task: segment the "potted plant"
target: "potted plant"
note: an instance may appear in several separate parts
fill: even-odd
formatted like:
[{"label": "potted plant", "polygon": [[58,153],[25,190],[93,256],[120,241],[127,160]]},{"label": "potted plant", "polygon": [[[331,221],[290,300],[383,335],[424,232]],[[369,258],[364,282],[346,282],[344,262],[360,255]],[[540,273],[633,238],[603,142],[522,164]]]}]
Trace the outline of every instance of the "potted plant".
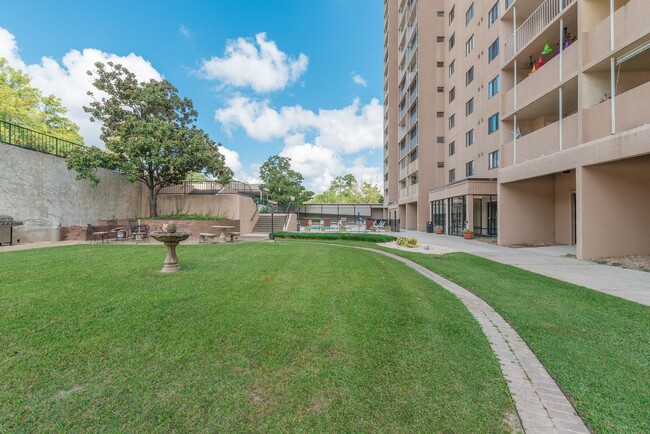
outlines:
[{"label": "potted plant", "polygon": [[444,227],[439,225],[438,225],[434,227],[434,232],[437,234],[443,234],[444,230]]},{"label": "potted plant", "polygon": [[463,229],[463,237],[466,239],[472,239],[474,238],[474,234],[473,230],[470,229],[466,227],[466,228]]}]

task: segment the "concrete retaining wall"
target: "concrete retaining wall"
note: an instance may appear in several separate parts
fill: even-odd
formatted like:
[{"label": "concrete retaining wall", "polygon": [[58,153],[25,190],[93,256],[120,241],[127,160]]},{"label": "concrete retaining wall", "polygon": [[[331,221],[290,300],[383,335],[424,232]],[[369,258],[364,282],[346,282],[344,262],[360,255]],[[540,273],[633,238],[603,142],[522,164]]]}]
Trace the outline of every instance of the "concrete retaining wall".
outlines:
[{"label": "concrete retaining wall", "polygon": [[88,180],[79,181],[75,180],[76,172],[67,170],[65,160],[58,157],[6,144],[0,142],[0,214],[6,214],[24,222],[24,226],[14,227],[14,240],[19,239],[23,242],[49,240],[49,228],[54,224],[65,226],[84,226],[95,223],[98,219],[123,218],[131,218],[141,215],[142,189],[140,183],[131,183],[123,176],[105,169],[97,169],[101,182],[94,189]]}]

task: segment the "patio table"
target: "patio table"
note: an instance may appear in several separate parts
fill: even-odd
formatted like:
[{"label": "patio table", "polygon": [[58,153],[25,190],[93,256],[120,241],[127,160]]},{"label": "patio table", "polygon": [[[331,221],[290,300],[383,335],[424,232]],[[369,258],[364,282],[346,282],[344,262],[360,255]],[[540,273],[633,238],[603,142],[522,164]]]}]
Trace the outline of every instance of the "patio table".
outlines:
[{"label": "patio table", "polygon": [[226,235],[226,230],[229,229],[234,229],[235,227],[236,226],[218,225],[213,225],[210,227],[220,230],[220,235],[216,242],[221,243],[225,243],[227,242]]}]

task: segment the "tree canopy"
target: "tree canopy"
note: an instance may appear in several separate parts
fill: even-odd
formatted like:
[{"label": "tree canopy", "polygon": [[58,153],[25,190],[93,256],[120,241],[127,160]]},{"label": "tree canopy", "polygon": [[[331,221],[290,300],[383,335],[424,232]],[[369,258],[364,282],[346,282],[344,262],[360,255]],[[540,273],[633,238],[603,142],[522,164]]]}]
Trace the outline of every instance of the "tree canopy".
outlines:
[{"label": "tree canopy", "polygon": [[181,183],[191,174],[199,172],[227,183],[232,177],[232,172],[225,164],[224,156],[219,151],[219,146],[202,130],[195,126],[197,114],[190,99],[180,97],[176,88],[167,80],[139,82],[134,74],[120,64],[96,62],[96,71],[87,71],[93,79],[93,86],[102,94],[97,99],[92,91],[88,93],[94,100],[83,109],[91,115],[91,121],[102,123],[100,136],[106,147],[106,152],[94,147],[74,151],[67,159],[69,169],[77,170],[77,179],[89,179],[95,185],[100,181],[94,172],[98,166],[116,170],[126,175],[129,180],[142,182],[149,191],[149,210],[152,217],[157,216],[157,196],[162,188]]},{"label": "tree canopy", "polygon": [[330,187],[322,193],[315,196],[309,203],[333,204],[337,203],[344,204],[374,204],[383,202],[383,197],[379,189],[376,185],[368,183],[359,183],[357,179],[351,174],[341,176],[337,176],[331,183]]},{"label": "tree canopy", "polygon": [[284,208],[292,201],[303,203],[310,200],[313,197],[314,193],[308,190],[302,185],[303,177],[300,173],[291,169],[290,158],[273,155],[264,162],[260,168],[260,177],[263,183],[259,186],[268,191],[270,199],[277,202],[279,207]]},{"label": "tree canopy", "polygon": [[74,143],[83,144],[83,138],[78,134],[79,126],[65,116],[68,110],[62,104],[60,99],[52,95],[43,95],[40,90],[32,86],[29,76],[19,70],[12,68],[5,58],[0,57],[0,119],[11,123],[67,140]]}]

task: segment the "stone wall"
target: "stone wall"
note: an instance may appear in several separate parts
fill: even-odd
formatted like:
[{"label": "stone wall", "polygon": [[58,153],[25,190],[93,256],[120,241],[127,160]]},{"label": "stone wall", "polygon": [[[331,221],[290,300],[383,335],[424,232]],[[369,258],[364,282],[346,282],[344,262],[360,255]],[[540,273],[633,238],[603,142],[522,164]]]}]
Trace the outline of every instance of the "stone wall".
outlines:
[{"label": "stone wall", "polygon": [[142,215],[142,189],[140,183],[130,183],[124,176],[105,169],[97,169],[101,181],[94,189],[88,180],[76,181],[76,172],[67,170],[65,160],[62,158],[6,144],[0,142],[0,214],[10,215],[16,220],[23,221],[25,225],[14,228],[14,239],[20,238],[22,242],[49,240],[49,228],[53,225],[59,224],[64,227],[63,233],[64,237],[79,237],[82,231],[78,228],[68,230],[64,228],[76,226],[84,228],[100,219],[121,218],[132,218]]}]

